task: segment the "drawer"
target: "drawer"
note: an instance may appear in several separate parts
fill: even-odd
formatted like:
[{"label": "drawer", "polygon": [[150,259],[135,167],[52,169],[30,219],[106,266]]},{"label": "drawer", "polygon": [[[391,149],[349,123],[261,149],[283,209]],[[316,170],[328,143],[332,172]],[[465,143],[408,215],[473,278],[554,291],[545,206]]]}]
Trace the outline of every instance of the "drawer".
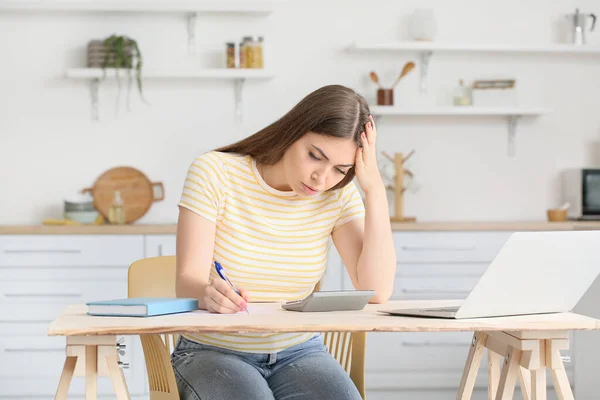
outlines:
[{"label": "drawer", "polygon": [[367,373],[379,371],[393,371],[397,372],[408,371],[419,371],[430,372],[444,370],[463,370],[473,334],[469,332],[411,332],[409,333],[368,333],[367,338],[367,354],[365,366]]},{"label": "drawer", "polygon": [[0,267],[19,266],[124,266],[144,257],[144,243],[142,235],[2,235],[0,239]]},{"label": "drawer", "polygon": [[475,277],[470,278],[466,277],[457,278],[417,277],[398,277],[395,282],[392,300],[427,299],[465,299],[477,282],[479,278]]},{"label": "drawer", "polygon": [[[29,337],[13,336],[0,337],[0,385],[1,389],[0,396],[22,397],[29,398],[35,396],[50,396],[55,394],[64,363],[66,338],[62,337],[33,336]],[[142,394],[145,386],[143,355],[137,336],[125,336],[126,352],[124,356],[120,356],[120,360],[130,364],[130,368],[123,371],[131,394]],[[98,394],[114,396],[114,390],[108,377],[99,377],[98,382]],[[74,377],[71,384],[70,395],[81,395],[85,393],[85,383],[83,377]]]},{"label": "drawer", "polygon": [[393,236],[398,262],[432,263],[437,262],[490,262],[500,250],[512,232],[396,232]]},{"label": "drawer", "polygon": [[[473,334],[472,332],[425,332],[391,333],[385,333],[368,333],[367,338],[367,354],[365,367],[367,375],[381,373],[433,373],[445,371],[463,372]],[[485,352],[480,373],[487,374],[487,352]],[[561,355],[571,357],[573,353],[572,349],[561,351]],[[573,359],[565,364],[565,368],[570,371],[573,367]]]},{"label": "drawer", "polygon": [[127,297],[127,283],[125,280],[119,281],[97,279],[95,280],[78,281],[70,280],[53,281],[43,280],[4,280],[0,282],[0,304],[8,304],[12,305],[27,304],[61,304],[66,305],[78,303],[83,303],[94,300],[104,300],[112,298],[120,298]]},{"label": "drawer", "polygon": [[397,268],[397,276],[408,277],[481,277],[489,265],[489,263],[465,262],[458,262],[456,263],[398,263]]}]

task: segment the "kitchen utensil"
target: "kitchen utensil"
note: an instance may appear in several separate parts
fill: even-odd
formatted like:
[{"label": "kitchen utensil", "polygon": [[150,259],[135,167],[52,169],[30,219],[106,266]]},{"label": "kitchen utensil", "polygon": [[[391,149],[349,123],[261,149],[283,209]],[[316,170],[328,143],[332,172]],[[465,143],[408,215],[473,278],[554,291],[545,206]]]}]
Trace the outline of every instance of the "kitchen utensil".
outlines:
[{"label": "kitchen utensil", "polygon": [[[94,206],[104,217],[108,218],[109,209],[113,201],[115,191],[119,190],[125,204],[126,223],[132,223],[145,215],[154,202],[164,200],[164,187],[162,182],[152,182],[140,171],[132,167],[127,167],[123,166],[110,169],[106,171],[97,179],[92,187],[83,189],[83,193],[90,192],[94,199]],[[155,189],[159,190],[158,197],[155,193]]]},{"label": "kitchen utensil", "polygon": [[592,32],[595,26],[596,18],[595,14],[589,13],[580,13],[578,7],[575,11],[575,13],[567,14],[566,17],[571,23],[571,33],[572,35],[571,39],[574,44],[579,45],[584,45],[586,42],[586,36],[585,32],[586,26],[586,22],[588,18],[592,18],[592,23],[589,31]]},{"label": "kitchen utensil", "polygon": [[377,84],[379,88],[383,88],[379,81],[379,78],[377,74],[373,71],[370,72],[370,77],[373,82]]},{"label": "kitchen utensil", "polygon": [[401,79],[414,69],[415,65],[415,63],[411,61],[405,64],[400,74],[392,86],[392,89],[396,86]]}]

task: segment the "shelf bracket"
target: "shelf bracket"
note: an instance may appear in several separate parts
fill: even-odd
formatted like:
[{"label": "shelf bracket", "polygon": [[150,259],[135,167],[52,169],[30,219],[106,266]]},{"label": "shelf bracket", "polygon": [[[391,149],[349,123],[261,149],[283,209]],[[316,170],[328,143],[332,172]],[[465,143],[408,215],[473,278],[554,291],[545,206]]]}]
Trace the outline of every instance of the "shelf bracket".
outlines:
[{"label": "shelf bracket", "polygon": [[432,51],[425,51],[421,53],[421,65],[420,88],[420,93],[427,93],[427,82],[430,64],[430,60],[433,53]]},{"label": "shelf bracket", "polygon": [[519,115],[509,115],[508,118],[508,146],[507,151],[509,156],[514,156],[516,152],[516,131],[517,123],[520,117]]},{"label": "shelf bracket", "polygon": [[91,117],[93,121],[99,121],[99,104],[98,97],[100,83],[100,79],[97,78],[92,80],[90,87],[91,107]]},{"label": "shelf bracket", "polygon": [[188,55],[195,55],[196,51],[196,24],[198,13],[192,13],[187,15],[187,23],[188,45]]},{"label": "shelf bracket", "polygon": [[234,90],[235,112],[236,122],[241,122],[243,114],[242,111],[242,96],[243,86],[245,82],[245,78],[242,78],[234,80]]}]

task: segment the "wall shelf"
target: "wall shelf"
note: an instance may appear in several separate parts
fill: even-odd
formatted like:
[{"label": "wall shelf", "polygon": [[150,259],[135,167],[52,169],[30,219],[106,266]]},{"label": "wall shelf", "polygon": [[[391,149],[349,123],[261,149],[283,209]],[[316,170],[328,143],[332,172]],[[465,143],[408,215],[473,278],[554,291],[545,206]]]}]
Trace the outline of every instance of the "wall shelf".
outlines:
[{"label": "wall shelf", "polygon": [[384,116],[396,116],[400,117],[421,116],[435,117],[452,116],[468,117],[469,116],[498,116],[507,118],[507,151],[510,156],[514,156],[516,148],[515,138],[517,122],[522,117],[537,117],[551,112],[551,109],[541,108],[501,107],[486,107],[464,106],[440,107],[414,108],[406,108],[395,106],[371,106],[370,109],[375,118],[379,119]]},{"label": "wall shelf", "polygon": [[579,46],[568,44],[526,45],[517,44],[513,45],[509,44],[461,44],[437,42],[415,41],[398,42],[354,42],[346,50],[353,52],[414,52],[419,53],[421,61],[420,66],[421,71],[420,82],[420,89],[421,93],[427,92],[427,79],[431,57],[435,52],[442,53],[495,53],[526,54],[567,55],[600,55],[600,46]]},{"label": "wall shelf", "polygon": [[[143,80],[152,79],[196,79],[229,80],[233,81],[234,85],[235,111],[238,122],[242,118],[242,91],[244,83],[248,80],[254,80],[259,81],[270,80],[276,76],[269,71],[262,69],[241,69],[215,68],[213,69],[181,70],[168,69],[162,70],[143,69],[142,74]],[[89,80],[92,106],[92,118],[98,121],[98,93],[100,84],[103,79],[116,79],[117,76],[115,68],[106,69],[106,78],[104,78],[105,71],[100,68],[75,68],[67,70],[66,78],[77,80]],[[124,69],[118,72],[121,79],[129,79],[130,75],[134,80],[136,75],[135,70]]]},{"label": "wall shelf", "polygon": [[86,0],[3,0],[0,4],[0,10],[31,11],[72,11],[79,12],[83,11],[98,12],[139,12],[212,13],[249,13],[266,15],[274,11],[276,2],[267,0],[143,0],[98,0],[94,1]]},{"label": "wall shelf", "polygon": [[187,25],[188,43],[188,54],[195,54],[196,44],[196,24],[198,15],[218,13],[238,14],[264,17],[275,11],[276,1],[272,0],[97,0],[11,0],[0,0],[0,12],[12,11],[29,12],[50,12],[74,12],[149,13],[181,13],[185,15]]}]

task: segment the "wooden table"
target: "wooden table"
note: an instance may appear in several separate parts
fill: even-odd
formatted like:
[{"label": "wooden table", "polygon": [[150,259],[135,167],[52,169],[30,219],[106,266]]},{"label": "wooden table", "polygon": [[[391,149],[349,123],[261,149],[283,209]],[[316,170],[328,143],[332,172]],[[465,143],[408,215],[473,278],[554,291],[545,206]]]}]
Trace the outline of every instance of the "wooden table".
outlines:
[{"label": "wooden table", "polygon": [[[469,331],[474,333],[461,381],[458,386],[457,399],[470,399],[484,350],[488,350],[488,390],[490,399],[512,399],[518,377],[525,399],[546,399],[546,367],[550,370],[559,399],[574,399],[559,351],[568,348],[568,331],[600,329],[600,320],[570,313],[459,320],[391,316],[378,310],[459,305],[460,301],[392,301],[381,305],[369,305],[362,311],[315,313],[299,313],[282,310],[279,303],[249,305],[250,314],[240,313],[233,315],[210,314],[204,311],[147,318],[107,317],[94,317],[86,315],[87,307],[83,305],[72,305],[49,326],[48,336],[66,336],[66,358],[55,399],[65,399],[73,375],[86,377],[86,399],[96,399],[96,376],[110,376],[118,399],[129,399],[126,383],[118,362],[116,335],[127,335],[202,332],[326,332],[330,331],[397,332],[448,332]],[[504,361],[501,369],[501,356]]]}]

